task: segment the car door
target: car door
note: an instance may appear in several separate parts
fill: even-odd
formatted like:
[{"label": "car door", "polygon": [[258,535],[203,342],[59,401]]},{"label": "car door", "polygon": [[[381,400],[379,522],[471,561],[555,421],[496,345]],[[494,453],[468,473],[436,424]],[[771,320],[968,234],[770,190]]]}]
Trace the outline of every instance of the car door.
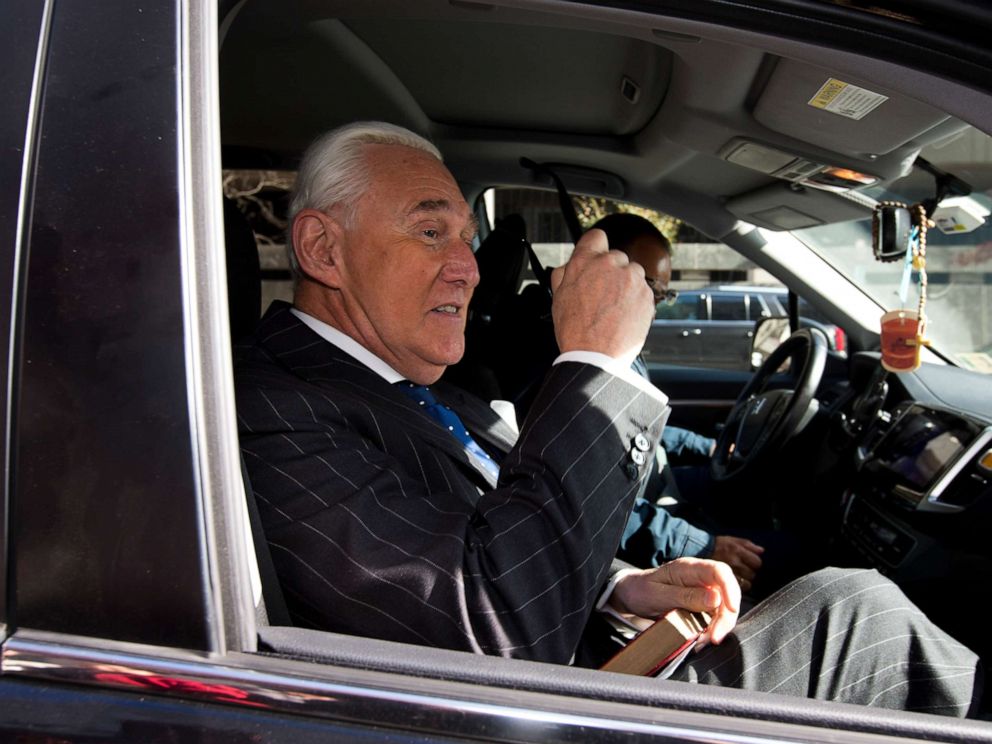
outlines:
[{"label": "car door", "polygon": [[702,351],[708,367],[733,370],[750,369],[750,347],[753,336],[754,321],[750,319],[749,308],[751,298],[747,292],[714,291],[705,294],[704,298],[709,308],[709,321],[703,328],[701,336]]},{"label": "car door", "polygon": [[708,308],[705,294],[694,291],[684,291],[678,296],[673,304],[661,303],[657,306],[655,319],[652,323],[642,353],[648,364],[671,364],[687,366],[695,366],[704,359],[703,348],[704,329],[708,326]]},{"label": "car door", "polygon": [[[652,355],[647,357],[649,372],[652,382],[669,396],[673,411],[669,423],[710,437],[717,434],[738,395],[750,378],[750,336],[753,332],[754,322],[747,319],[747,296],[745,292],[710,290],[698,290],[681,293],[679,299],[690,294],[696,302],[698,320],[693,324],[686,323],[678,330],[692,334],[686,340],[676,336],[671,340],[674,347],[682,340],[691,341],[696,355],[691,362],[683,355]],[[657,319],[652,327],[651,334],[659,324]]]},{"label": "car door", "polygon": [[[210,523],[208,501],[218,506],[236,483],[202,460],[209,435],[190,391],[203,388],[223,346],[205,342],[224,296],[210,297],[210,282],[191,268],[192,244],[210,245],[209,179],[190,150],[206,141],[187,116],[210,89],[191,90],[191,40],[206,41],[188,26],[197,19],[217,35],[209,13],[167,3],[137,9],[128,2],[87,5],[13,1],[0,11],[5,51],[27,49],[28,97],[3,110],[4,124],[19,123],[23,167],[18,168],[16,230],[1,234],[3,256],[11,256],[15,285],[3,289],[14,341],[6,346],[10,397],[6,415],[12,441],[4,462],[9,492],[7,613],[0,676],[0,739],[49,738],[68,741],[114,738],[207,737],[244,729],[245,720],[205,721],[187,699],[177,699],[152,712],[142,693],[195,687],[161,668],[167,658],[191,660],[247,643],[255,634],[232,609],[247,593],[244,553],[235,550],[216,562],[215,547],[231,548],[229,522]],[[216,413],[232,395],[216,389],[207,404]],[[219,576],[232,576],[243,588],[220,593]],[[237,463],[236,442],[229,443],[226,456]],[[197,304],[203,328],[187,314]],[[201,273],[212,261],[207,251],[201,255]]]}]

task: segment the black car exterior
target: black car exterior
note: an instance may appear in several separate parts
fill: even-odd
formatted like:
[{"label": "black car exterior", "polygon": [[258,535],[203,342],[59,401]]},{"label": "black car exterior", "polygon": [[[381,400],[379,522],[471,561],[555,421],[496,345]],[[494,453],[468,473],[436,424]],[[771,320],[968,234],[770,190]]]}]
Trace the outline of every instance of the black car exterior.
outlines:
[{"label": "black car exterior", "polygon": [[774,293],[743,289],[736,290],[703,289],[681,291],[673,305],[659,305],[642,353],[648,361],[661,360],[665,363],[741,370],[750,369],[750,355],[755,324],[760,318],[787,314]]},{"label": "black car exterior", "polygon": [[[234,3],[166,2],[150,4],[7,1],[0,10],[5,105],[0,119],[0,290],[5,298],[0,323],[8,358],[0,396],[6,415],[2,437],[5,469],[0,607],[3,646],[0,664],[0,737],[20,741],[445,741],[466,739],[500,741],[863,741],[867,735],[992,741],[986,727],[870,710],[860,711],[779,698],[665,685],[531,663],[472,657],[467,665],[462,654],[276,627],[261,622],[235,425],[221,219],[217,69],[217,29]],[[747,12],[754,27],[775,30],[781,8],[702,2],[673,10],[731,24]],[[860,16],[817,3],[796,3],[815,16],[856,29]],[[888,21],[886,48],[895,58],[906,53],[899,21]],[[976,53],[962,69],[971,80],[986,61]],[[654,12],[653,3],[616,3]]]},{"label": "black car exterior", "polygon": [[[734,370],[750,370],[760,366],[760,359],[753,358],[752,347],[756,323],[763,318],[788,316],[787,291],[771,287],[737,287],[731,286],[681,290],[674,303],[658,305],[655,318],[649,331],[642,353],[648,363],[656,362],[666,364]],[[843,331],[836,326],[809,317],[813,311],[804,301],[799,300],[800,327],[814,326],[825,332],[831,351],[843,352],[845,348]]]}]

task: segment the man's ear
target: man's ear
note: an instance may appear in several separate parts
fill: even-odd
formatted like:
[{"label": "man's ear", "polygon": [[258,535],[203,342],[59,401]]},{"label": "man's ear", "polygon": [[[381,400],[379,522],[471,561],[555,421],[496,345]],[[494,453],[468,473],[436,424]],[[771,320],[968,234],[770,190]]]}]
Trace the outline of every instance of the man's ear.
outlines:
[{"label": "man's ear", "polygon": [[313,209],[306,209],[300,211],[295,217],[292,231],[295,254],[303,274],[329,287],[339,288],[341,279],[339,263],[343,233],[339,222],[324,212]]}]

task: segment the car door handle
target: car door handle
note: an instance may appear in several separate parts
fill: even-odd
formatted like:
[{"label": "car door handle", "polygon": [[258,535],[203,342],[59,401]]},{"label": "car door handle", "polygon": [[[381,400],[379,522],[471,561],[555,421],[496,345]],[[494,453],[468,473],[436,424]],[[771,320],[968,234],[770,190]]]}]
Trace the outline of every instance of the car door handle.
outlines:
[{"label": "car door handle", "polygon": [[681,331],[681,337],[689,337],[691,334],[696,336],[701,335],[701,329],[697,328],[696,329],[686,330]]}]

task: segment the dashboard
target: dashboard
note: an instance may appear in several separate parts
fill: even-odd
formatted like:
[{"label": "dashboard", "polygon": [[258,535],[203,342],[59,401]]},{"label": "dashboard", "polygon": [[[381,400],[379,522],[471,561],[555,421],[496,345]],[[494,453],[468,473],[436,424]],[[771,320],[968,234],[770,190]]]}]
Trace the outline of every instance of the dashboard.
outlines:
[{"label": "dashboard", "polygon": [[[942,533],[950,523],[969,533],[975,524],[960,525],[961,517],[973,512],[976,517],[992,507],[992,416],[947,405],[939,396],[941,386],[960,387],[964,379],[949,379],[942,385],[930,384],[912,391],[912,376],[886,374],[873,354],[859,354],[851,363],[850,395],[838,411],[848,441],[853,442],[854,474],[843,497],[842,532],[845,543],[878,569],[889,573],[910,564],[918,550],[935,533]],[[968,376],[968,382],[977,389],[988,385],[987,378]]]},{"label": "dashboard", "polygon": [[957,512],[967,508],[988,491],[992,474],[992,426],[969,415],[918,403],[903,403],[895,409],[888,424],[869,433],[870,449],[858,453],[861,460],[861,485],[883,499],[892,500],[899,506],[920,511]]},{"label": "dashboard", "polygon": [[855,453],[858,469],[853,485],[845,496],[842,532],[849,543],[875,567],[888,573],[912,560],[916,547],[927,542],[927,519],[918,515],[926,512],[947,515],[961,514],[980,501],[992,498],[992,425],[967,414],[916,402],[900,403],[890,414],[880,411],[876,421],[867,430]]},{"label": "dashboard", "polygon": [[842,565],[872,567],[891,577],[928,615],[988,659],[992,653],[988,640],[971,636],[975,631],[960,620],[960,607],[949,608],[947,599],[955,593],[982,591],[992,578],[992,540],[988,539],[992,518],[992,417],[980,400],[966,408],[948,405],[941,393],[945,386],[962,401],[961,385],[970,385],[980,397],[991,386],[989,378],[971,373],[962,377],[957,369],[924,386],[911,376],[886,374],[878,364],[877,355],[853,360],[849,394],[833,413],[841,422],[854,465],[841,499],[840,528],[831,560]]}]

